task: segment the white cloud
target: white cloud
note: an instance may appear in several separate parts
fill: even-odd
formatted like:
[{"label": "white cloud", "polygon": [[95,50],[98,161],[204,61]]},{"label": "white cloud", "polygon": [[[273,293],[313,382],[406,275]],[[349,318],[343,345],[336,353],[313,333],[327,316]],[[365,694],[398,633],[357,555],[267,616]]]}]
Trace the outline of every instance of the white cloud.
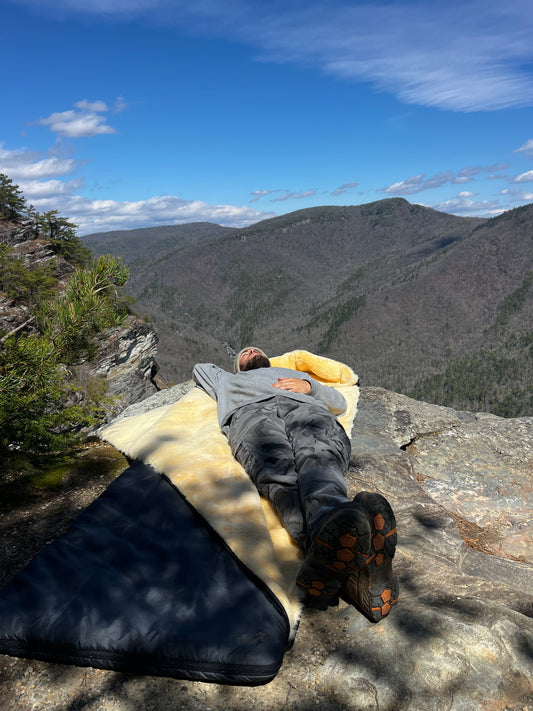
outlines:
[{"label": "white cloud", "polygon": [[44,181],[32,180],[25,182],[21,182],[19,185],[27,201],[35,206],[37,202],[41,202],[45,200],[57,199],[61,196],[66,196],[71,197],[71,193],[83,187],[84,180],[80,178],[71,181],[49,180]]},{"label": "white cloud", "polygon": [[71,181],[67,183],[54,180],[43,182],[31,182],[21,186],[28,203],[32,204],[40,212],[56,209],[79,227],[79,234],[140,227],[205,221],[228,226],[243,227],[274,215],[271,213],[260,212],[250,207],[242,207],[230,205],[211,205],[199,200],[185,200],[179,197],[170,195],[152,197],[145,200],[135,201],[91,200],[83,196],[72,194],[82,186],[81,181]]},{"label": "white cloud", "polygon": [[[75,109],[54,113],[47,117],[39,119],[32,123],[49,127],[52,132],[64,137],[77,138],[116,133],[116,129],[106,124],[106,117],[102,114],[110,110],[104,101],[95,101],[81,100],[75,104]],[[116,99],[121,111],[126,105],[123,99]]]},{"label": "white cloud", "polygon": [[462,191],[464,192],[460,192],[458,196],[460,198],[470,198],[474,196],[474,193],[467,191]]},{"label": "white cloud", "polygon": [[72,159],[60,159],[56,157],[50,157],[32,163],[20,164],[17,166],[12,166],[6,170],[11,178],[17,180],[33,179],[65,175],[73,172],[78,166],[77,162]]},{"label": "white cloud", "polygon": [[25,149],[9,150],[3,148],[3,144],[0,143],[0,171],[14,181],[56,177],[70,174],[79,167],[80,163],[71,158],[54,155],[52,150],[46,155],[36,151],[29,151]]},{"label": "white cloud", "polygon": [[529,182],[533,181],[533,170],[532,170],[521,174],[514,178],[512,182],[517,183]]},{"label": "white cloud", "polygon": [[497,201],[474,201],[466,197],[459,197],[454,199],[430,205],[434,209],[439,211],[462,216],[491,217],[506,211]]},{"label": "white cloud", "polygon": [[533,157],[533,139],[529,139],[528,141],[519,148],[514,151],[517,152],[521,152],[525,154],[526,155]]}]

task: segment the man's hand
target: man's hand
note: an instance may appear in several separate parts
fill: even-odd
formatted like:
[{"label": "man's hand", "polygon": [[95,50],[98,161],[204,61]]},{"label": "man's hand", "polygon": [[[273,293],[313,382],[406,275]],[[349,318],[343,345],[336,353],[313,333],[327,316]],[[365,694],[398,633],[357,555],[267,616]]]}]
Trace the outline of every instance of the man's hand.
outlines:
[{"label": "man's hand", "polygon": [[311,385],[309,381],[298,378],[283,378],[279,377],[277,382],[272,385],[272,387],[280,389],[286,390],[297,393],[308,394],[311,392]]}]

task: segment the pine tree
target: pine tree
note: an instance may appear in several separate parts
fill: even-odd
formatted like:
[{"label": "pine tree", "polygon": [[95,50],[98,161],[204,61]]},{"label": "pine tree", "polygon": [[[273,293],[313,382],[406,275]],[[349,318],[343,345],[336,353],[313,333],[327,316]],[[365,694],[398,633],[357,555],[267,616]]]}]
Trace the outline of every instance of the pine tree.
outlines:
[{"label": "pine tree", "polygon": [[14,185],[11,179],[6,175],[0,172],[0,220],[15,221],[20,220],[26,214],[26,205],[24,196],[18,186]]},{"label": "pine tree", "polygon": [[102,255],[89,267],[77,269],[73,274],[64,293],[56,298],[44,303],[41,307],[38,316],[38,321],[41,332],[49,337],[54,344],[58,359],[64,363],[70,364],[91,355],[94,347],[94,336],[106,328],[120,324],[128,310],[129,301],[122,293],[121,289],[125,284],[129,274],[121,259],[106,255]]},{"label": "pine tree", "polygon": [[90,250],[82,244],[76,233],[77,225],[68,221],[68,219],[60,216],[58,210],[52,210],[38,215],[38,223],[41,236],[51,242],[56,253],[61,255],[68,261],[76,265],[83,265],[89,262],[91,255]]}]

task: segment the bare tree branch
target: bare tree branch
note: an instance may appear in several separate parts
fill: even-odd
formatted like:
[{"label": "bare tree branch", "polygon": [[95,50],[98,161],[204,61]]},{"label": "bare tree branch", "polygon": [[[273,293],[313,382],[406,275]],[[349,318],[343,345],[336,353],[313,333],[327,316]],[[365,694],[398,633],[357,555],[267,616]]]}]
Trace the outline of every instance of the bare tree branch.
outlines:
[{"label": "bare tree branch", "polygon": [[16,333],[28,325],[35,320],[35,316],[32,316],[32,317],[11,331],[0,338],[0,343],[4,343],[8,338]]}]

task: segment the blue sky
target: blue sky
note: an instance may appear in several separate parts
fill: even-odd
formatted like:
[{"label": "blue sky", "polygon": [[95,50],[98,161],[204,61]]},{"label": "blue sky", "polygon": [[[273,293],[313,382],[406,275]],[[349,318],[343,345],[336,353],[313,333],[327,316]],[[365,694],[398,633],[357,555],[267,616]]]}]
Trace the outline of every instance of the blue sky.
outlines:
[{"label": "blue sky", "polygon": [[265,218],[316,205],[356,205],[394,196],[459,215],[493,216],[533,200],[533,3],[529,0],[393,0],[381,3],[340,0],[259,0],[0,0],[0,36],[2,103],[0,114],[0,170],[21,186],[28,201],[40,211],[56,209],[80,226],[79,233],[201,221],[241,227]]}]

